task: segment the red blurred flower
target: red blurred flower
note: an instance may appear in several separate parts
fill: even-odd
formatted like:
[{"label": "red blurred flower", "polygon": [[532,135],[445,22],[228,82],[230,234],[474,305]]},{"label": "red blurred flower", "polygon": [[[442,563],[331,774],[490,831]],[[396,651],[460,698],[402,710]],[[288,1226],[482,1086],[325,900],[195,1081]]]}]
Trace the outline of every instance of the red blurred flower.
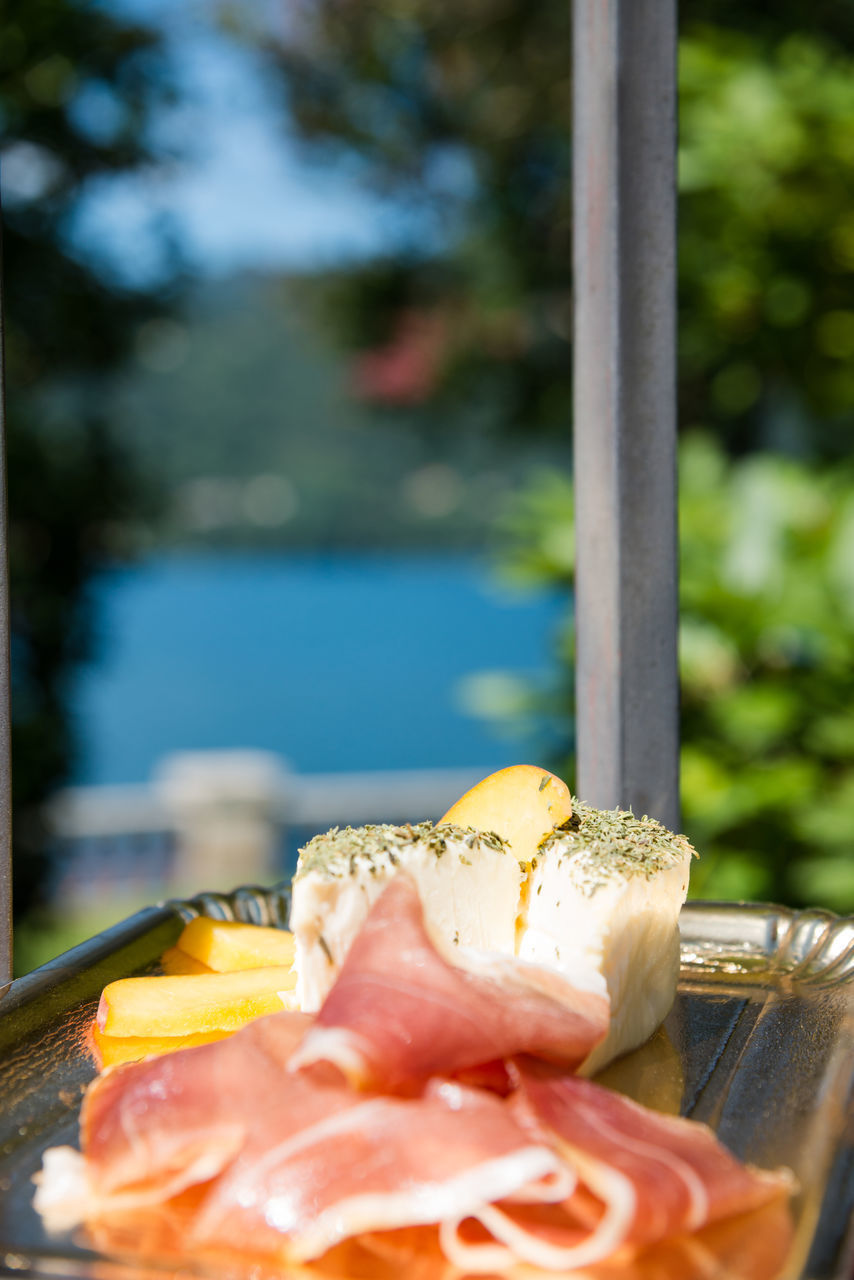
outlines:
[{"label": "red blurred flower", "polygon": [[367,350],[355,359],[351,383],[353,394],[360,399],[388,404],[411,405],[424,403],[436,389],[447,344],[447,324],[444,316],[435,311],[407,310],[398,315],[393,336],[383,345]]}]

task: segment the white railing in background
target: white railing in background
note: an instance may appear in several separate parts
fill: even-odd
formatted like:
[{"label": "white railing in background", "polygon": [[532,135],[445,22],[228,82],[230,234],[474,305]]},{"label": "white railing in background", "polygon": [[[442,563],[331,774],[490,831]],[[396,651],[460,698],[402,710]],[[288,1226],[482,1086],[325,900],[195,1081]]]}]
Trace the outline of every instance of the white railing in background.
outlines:
[{"label": "white railing in background", "polygon": [[57,852],[57,896],[68,901],[147,884],[156,895],[179,896],[204,890],[229,890],[242,883],[269,883],[285,873],[288,849],[292,859],[296,843],[330,827],[375,822],[403,823],[438,818],[489,769],[475,768],[347,773],[297,774],[273,754],[252,751],[179,753],[164,760],[149,784],[70,787],[54,795],[43,814]]}]

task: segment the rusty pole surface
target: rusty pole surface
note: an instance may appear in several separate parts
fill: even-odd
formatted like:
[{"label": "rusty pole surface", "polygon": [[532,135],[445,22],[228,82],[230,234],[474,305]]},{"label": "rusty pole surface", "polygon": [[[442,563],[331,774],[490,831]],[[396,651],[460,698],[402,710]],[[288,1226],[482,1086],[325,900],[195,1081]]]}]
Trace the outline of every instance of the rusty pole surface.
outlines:
[{"label": "rusty pole surface", "polygon": [[675,381],[676,115],[676,0],[573,0],[574,126],[574,472],[577,557],[576,591],[578,795],[598,808],[629,807],[679,829],[677,622],[676,421]]},{"label": "rusty pole surface", "polygon": [[10,623],[8,595],[7,521],[6,498],[4,340],[2,273],[2,209],[0,209],[0,989],[12,979],[12,861],[11,838],[11,740],[10,689]]}]

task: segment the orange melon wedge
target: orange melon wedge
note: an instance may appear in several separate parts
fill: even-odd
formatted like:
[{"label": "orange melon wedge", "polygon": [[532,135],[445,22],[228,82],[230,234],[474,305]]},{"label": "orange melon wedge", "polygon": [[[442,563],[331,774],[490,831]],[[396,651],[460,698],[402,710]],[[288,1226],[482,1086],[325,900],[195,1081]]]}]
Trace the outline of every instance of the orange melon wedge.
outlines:
[{"label": "orange melon wedge", "polygon": [[224,973],[168,975],[119,979],[109,984],[102,992],[96,1020],[99,1031],[112,1036],[171,1037],[214,1031],[233,1031],[253,1018],[280,1011],[285,1007],[278,992],[293,990],[295,978],[289,967],[277,966]]}]

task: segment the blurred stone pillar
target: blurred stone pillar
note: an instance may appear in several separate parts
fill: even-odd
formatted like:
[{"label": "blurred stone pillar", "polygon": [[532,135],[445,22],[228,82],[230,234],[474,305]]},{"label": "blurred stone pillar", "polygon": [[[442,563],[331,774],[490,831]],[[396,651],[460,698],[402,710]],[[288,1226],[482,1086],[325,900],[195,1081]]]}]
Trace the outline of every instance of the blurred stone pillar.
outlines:
[{"label": "blurred stone pillar", "polygon": [[168,891],[175,896],[189,896],[204,891],[229,891],[242,884],[269,884],[278,877],[277,859],[287,773],[274,754],[256,751],[208,751],[176,754],[165,759],[153,779],[156,796],[172,818],[177,837],[177,849]]}]

